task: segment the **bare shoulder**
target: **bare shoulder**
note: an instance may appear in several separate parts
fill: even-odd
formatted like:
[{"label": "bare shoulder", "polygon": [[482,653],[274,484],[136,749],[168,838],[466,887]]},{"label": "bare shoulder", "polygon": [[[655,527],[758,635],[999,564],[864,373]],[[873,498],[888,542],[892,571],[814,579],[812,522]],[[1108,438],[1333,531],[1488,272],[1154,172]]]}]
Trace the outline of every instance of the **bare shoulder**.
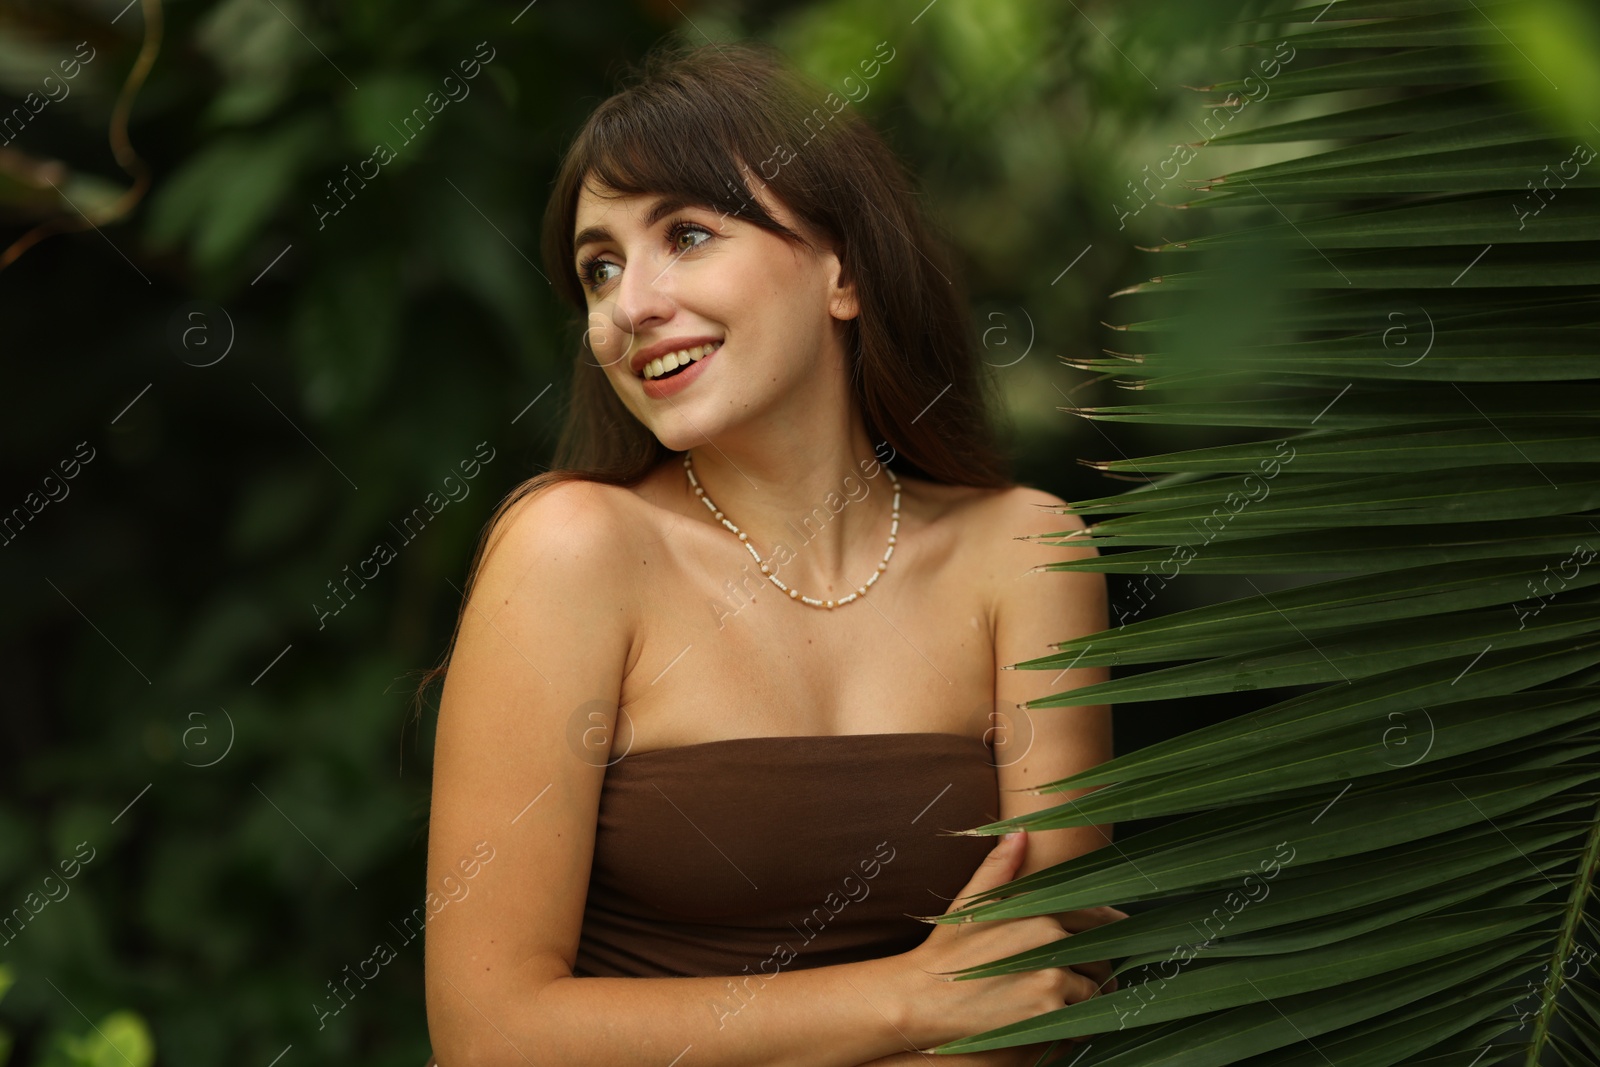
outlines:
[{"label": "bare shoulder", "polygon": [[1048,491],[1024,485],[1016,485],[1001,489],[972,490],[973,495],[965,508],[967,523],[973,535],[982,538],[986,544],[997,545],[1002,540],[1007,545],[1020,545],[1025,555],[1030,549],[1034,555],[1039,551],[1036,544],[1015,540],[1024,536],[1081,531],[1087,526],[1064,499]]},{"label": "bare shoulder", "polygon": [[614,538],[627,492],[614,485],[580,479],[570,479],[545,486],[520,498],[500,515],[490,531],[486,556],[501,552],[515,556],[549,547],[581,549],[589,543],[602,548]]},{"label": "bare shoulder", "polygon": [[[1042,562],[1041,555],[1053,560],[1082,558],[1099,553],[1082,534],[1089,526],[1066,500],[1046,490],[1024,485],[1017,485],[997,493],[991,501],[985,517],[992,532],[1014,547],[1016,552],[1032,564]],[[1065,540],[1068,535],[1079,535],[1063,544],[1023,539],[1045,537],[1052,534],[1063,535],[1058,540]]]},{"label": "bare shoulder", "polygon": [[[1035,582],[1024,581],[1034,568],[1047,563],[1086,558],[1099,554],[1089,541],[1061,543],[1035,539],[1053,534],[1067,535],[1085,530],[1088,526],[1064,499],[1049,491],[1025,485],[987,492],[971,518],[974,539],[984,560],[991,609],[998,616],[1020,597],[1032,599]],[[1098,596],[1104,585],[1104,576],[1096,572],[1068,572],[1049,575],[1056,585],[1072,586],[1084,596]]]},{"label": "bare shoulder", "polygon": [[487,533],[484,554],[472,592],[473,599],[496,607],[509,606],[531,571],[541,572],[540,577],[567,586],[586,586],[597,599],[622,591],[621,583],[614,581],[616,554],[621,544],[630,494],[620,488],[603,483],[574,479],[551,484],[523,497],[502,512]]},{"label": "bare shoulder", "polygon": [[[546,485],[520,498],[500,512],[485,534],[484,551],[465,604],[446,680],[445,700],[469,692],[520,693],[542,705],[576,706],[589,699],[614,699],[630,660],[637,631],[638,603],[632,586],[616,563],[626,538],[626,491],[603,483],[574,479]],[[471,717],[499,715],[528,720],[530,704],[498,701],[473,706]],[[449,710],[441,705],[441,723]]]}]

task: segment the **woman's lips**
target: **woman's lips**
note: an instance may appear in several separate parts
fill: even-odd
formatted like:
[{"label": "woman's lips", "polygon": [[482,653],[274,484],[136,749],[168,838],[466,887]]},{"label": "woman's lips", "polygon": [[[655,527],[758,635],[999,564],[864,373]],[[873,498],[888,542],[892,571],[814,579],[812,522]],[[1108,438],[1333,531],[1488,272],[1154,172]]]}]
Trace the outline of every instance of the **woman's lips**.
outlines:
[{"label": "woman's lips", "polygon": [[653,379],[642,380],[642,387],[646,396],[655,399],[668,397],[684,389],[703,373],[705,365],[719,355],[723,345],[719,344],[717,348],[689,366],[669,376]]}]

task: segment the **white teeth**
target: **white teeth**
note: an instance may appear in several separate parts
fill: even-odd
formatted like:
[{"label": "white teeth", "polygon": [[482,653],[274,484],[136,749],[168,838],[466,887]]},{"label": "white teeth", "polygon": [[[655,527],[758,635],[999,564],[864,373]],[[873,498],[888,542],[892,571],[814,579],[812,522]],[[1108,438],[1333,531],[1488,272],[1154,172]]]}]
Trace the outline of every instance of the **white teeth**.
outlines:
[{"label": "white teeth", "polygon": [[643,376],[647,381],[659,377],[665,373],[703,358],[719,346],[721,342],[712,342],[691,348],[674,352],[650,361],[643,369]]}]

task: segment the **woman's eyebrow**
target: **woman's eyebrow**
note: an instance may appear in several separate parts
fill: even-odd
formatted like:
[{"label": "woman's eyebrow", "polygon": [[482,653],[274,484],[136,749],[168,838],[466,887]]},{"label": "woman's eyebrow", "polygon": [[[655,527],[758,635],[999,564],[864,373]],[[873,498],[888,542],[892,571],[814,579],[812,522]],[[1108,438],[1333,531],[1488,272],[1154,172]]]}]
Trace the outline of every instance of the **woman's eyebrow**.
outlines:
[{"label": "woman's eyebrow", "polygon": [[[685,197],[675,195],[658,197],[645,215],[645,226],[652,226],[668,215],[684,208],[699,205]],[[579,231],[574,238],[573,248],[575,252],[586,244],[615,240],[609,230],[602,226],[592,226]]]}]

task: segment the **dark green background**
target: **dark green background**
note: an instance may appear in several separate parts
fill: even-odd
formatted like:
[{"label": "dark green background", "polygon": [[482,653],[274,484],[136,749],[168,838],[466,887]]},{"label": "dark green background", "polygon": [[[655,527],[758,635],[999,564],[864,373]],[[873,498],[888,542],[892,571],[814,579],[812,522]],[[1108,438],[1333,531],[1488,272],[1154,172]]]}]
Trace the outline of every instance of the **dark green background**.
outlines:
[{"label": "dark green background", "polygon": [[[623,67],[663,36],[770,39],[821,82],[835,87],[884,41],[895,51],[858,105],[911,165],[933,219],[951,235],[974,298],[974,327],[1007,397],[1018,479],[1076,500],[1125,487],[1076,463],[1203,443],[1195,434],[1085,421],[1059,408],[1119,399],[1118,390],[1061,364],[1117,345],[1100,323],[1136,318],[1135,300],[1107,296],[1154,270],[1136,247],[1195,231],[1198,216],[1151,204],[1119,226],[1134,183],[1198,133],[1199,87],[1238,76],[1255,57],[1223,49],[1222,21],[1249,5],[955,0],[873,4],[514,3],[229,0],[163,6],[160,49],[132,104],[127,136],[152,178],[148,192],[97,228],[46,236],[4,270],[0,509],[18,508],[83,441],[95,457],[0,552],[5,629],[0,737],[0,908],[16,907],[82,841],[96,850],[62,902],[49,904],[0,955],[16,982],[0,1007],[22,1063],[49,1055],[53,1036],[127,1007],[149,1021],[161,1064],[266,1064],[353,1063],[420,1067],[427,1054],[419,939],[320,1031],[313,1003],[422,902],[433,709],[408,725],[413,676],[443,652],[476,533],[499,496],[548,464],[575,332],[535,265],[538,221],[559,152]],[[104,4],[9,4],[0,27],[4,108],[13,108],[84,40],[95,51],[64,97],[33,116],[0,164],[7,245],[44,221],[98,214],[134,185],[107,136],[155,4]],[[370,553],[482,441],[495,450],[464,499],[447,507],[339,614],[317,623],[327,584]],[[359,161],[483,42],[495,57],[340,213],[317,222],[328,182]],[[1199,724],[1212,710],[1188,704],[1181,714],[1118,719],[1120,750]],[[1208,147],[1182,173],[1194,179],[1251,161],[1256,150]],[[1188,578],[1156,612],[1211,598],[1204,579]],[[51,160],[54,189],[26,175]]]}]

